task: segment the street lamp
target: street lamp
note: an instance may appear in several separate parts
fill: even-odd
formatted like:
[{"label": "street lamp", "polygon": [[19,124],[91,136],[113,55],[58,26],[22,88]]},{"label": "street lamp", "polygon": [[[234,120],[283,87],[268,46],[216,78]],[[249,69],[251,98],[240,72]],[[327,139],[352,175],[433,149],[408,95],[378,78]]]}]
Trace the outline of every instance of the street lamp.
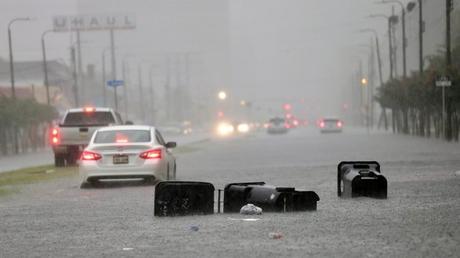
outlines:
[{"label": "street lamp", "polygon": [[45,39],[45,35],[51,32],[53,32],[53,30],[47,30],[42,33],[41,38],[42,49],[43,61],[44,80],[44,82],[46,89],[47,104],[50,105],[50,100],[49,83],[48,76],[47,63],[46,52]]},{"label": "street lamp", "polygon": [[402,42],[403,62],[403,77],[405,78],[407,77],[406,58],[406,54],[407,42],[406,37],[405,18],[405,7],[403,3],[401,1],[397,0],[382,0],[381,4],[395,3],[399,4],[401,8],[402,28]]},{"label": "street lamp", "polygon": [[219,91],[218,96],[219,99],[221,100],[225,100],[227,97],[227,93],[224,91]]},{"label": "street lamp", "polygon": [[17,21],[29,21],[32,19],[28,17],[21,17],[19,18],[15,18],[11,20],[8,24],[8,36],[10,64],[10,77],[11,81],[12,97],[14,99],[16,98],[15,89],[15,88],[14,67],[12,46],[11,27],[12,24]]}]

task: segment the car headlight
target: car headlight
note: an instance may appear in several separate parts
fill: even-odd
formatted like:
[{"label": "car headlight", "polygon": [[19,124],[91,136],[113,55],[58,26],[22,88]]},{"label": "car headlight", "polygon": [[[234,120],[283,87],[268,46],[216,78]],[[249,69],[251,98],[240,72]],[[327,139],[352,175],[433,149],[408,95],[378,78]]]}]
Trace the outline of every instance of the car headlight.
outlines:
[{"label": "car headlight", "polygon": [[238,125],[237,129],[239,133],[245,133],[249,132],[250,128],[248,124],[246,123],[242,123]]},{"label": "car headlight", "polygon": [[222,136],[226,136],[232,134],[234,131],[234,126],[226,122],[220,122],[217,127],[217,131],[218,135]]}]

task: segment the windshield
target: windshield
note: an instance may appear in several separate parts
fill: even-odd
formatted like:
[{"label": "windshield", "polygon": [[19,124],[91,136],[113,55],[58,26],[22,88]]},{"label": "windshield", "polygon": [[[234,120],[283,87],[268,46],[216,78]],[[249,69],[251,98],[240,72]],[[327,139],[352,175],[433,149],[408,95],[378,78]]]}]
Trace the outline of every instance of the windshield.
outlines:
[{"label": "windshield", "polygon": [[95,136],[94,143],[98,144],[111,143],[135,143],[150,142],[151,140],[150,131],[146,130],[115,130],[113,131],[98,131]]},{"label": "windshield", "polygon": [[115,120],[111,112],[106,112],[96,111],[94,112],[72,112],[67,114],[64,120],[63,125],[66,126],[87,126],[102,125],[106,125],[115,123]]}]

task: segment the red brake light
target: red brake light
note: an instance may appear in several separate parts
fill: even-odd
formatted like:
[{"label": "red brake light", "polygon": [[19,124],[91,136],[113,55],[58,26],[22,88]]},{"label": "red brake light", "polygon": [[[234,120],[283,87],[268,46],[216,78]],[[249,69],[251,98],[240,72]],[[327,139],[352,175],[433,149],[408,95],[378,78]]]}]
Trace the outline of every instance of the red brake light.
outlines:
[{"label": "red brake light", "polygon": [[320,127],[323,128],[325,127],[325,125],[324,121],[321,121],[320,123]]},{"label": "red brake light", "polygon": [[152,149],[154,150],[149,150],[141,153],[139,156],[140,158],[145,159],[161,159],[162,155],[162,150],[160,149]]},{"label": "red brake light", "polygon": [[84,110],[84,112],[90,113],[95,111],[94,107],[85,107]]},{"label": "red brake light", "polygon": [[60,143],[60,141],[59,128],[52,128],[50,137],[51,143],[52,145],[56,145]]},{"label": "red brake light", "polygon": [[337,122],[337,127],[341,128],[343,125],[344,124],[340,121]]},{"label": "red brake light", "polygon": [[92,160],[96,161],[102,158],[103,157],[99,154],[94,152],[88,151],[84,151],[81,156],[81,160]]},{"label": "red brake light", "polygon": [[286,129],[290,129],[291,126],[289,125],[291,124],[285,123],[285,125],[284,125]]}]

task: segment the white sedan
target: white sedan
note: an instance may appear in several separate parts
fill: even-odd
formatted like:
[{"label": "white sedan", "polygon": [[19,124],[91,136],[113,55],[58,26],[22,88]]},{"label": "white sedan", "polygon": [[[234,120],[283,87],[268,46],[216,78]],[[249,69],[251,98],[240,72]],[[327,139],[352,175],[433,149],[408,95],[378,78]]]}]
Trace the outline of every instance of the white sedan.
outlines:
[{"label": "white sedan", "polygon": [[79,162],[79,172],[82,184],[80,188],[85,188],[90,186],[99,180],[112,179],[123,179],[140,178],[152,182],[159,180],[172,180],[176,178],[176,160],[169,149],[176,147],[176,142],[170,142],[166,143],[158,130],[150,126],[125,125],[121,126],[104,127],[95,131],[88,145],[81,155]]}]

